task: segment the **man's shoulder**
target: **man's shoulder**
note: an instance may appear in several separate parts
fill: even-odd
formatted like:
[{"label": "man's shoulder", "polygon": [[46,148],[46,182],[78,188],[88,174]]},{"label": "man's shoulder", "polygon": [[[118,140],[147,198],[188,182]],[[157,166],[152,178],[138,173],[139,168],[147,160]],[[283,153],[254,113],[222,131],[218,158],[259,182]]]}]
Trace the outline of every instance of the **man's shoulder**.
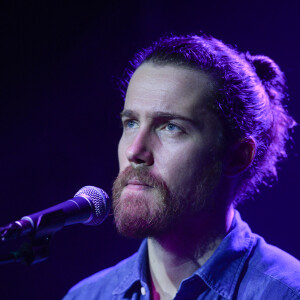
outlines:
[{"label": "man's shoulder", "polygon": [[254,252],[252,258],[250,262],[252,267],[258,271],[273,278],[292,286],[295,285],[298,289],[300,286],[300,261],[291,255],[277,247],[266,243],[264,239],[259,237],[257,240],[256,250]]},{"label": "man's shoulder", "polygon": [[[264,286],[262,292],[266,295],[274,294],[274,299],[278,299],[282,296],[289,297],[284,299],[300,299],[300,261],[286,252],[272,245],[266,243],[264,239],[257,235],[257,242],[253,252],[250,258],[247,270],[244,277],[253,282],[257,282],[257,286],[252,284],[253,289],[254,287],[253,293],[257,295],[260,286]],[[262,294],[260,299],[264,299]],[[248,283],[248,280],[244,281]]]},{"label": "man's shoulder", "polygon": [[121,261],[114,266],[100,271],[84,279],[71,288],[68,293],[63,300],[80,299],[95,299],[110,294],[110,296],[120,283],[129,272],[132,268],[136,258],[137,252],[131,256]]}]

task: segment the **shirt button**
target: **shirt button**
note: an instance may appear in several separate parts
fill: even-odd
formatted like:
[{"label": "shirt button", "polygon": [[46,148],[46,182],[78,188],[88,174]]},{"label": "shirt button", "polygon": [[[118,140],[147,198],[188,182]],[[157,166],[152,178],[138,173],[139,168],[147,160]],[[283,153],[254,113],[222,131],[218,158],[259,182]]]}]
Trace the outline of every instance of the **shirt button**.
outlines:
[{"label": "shirt button", "polygon": [[146,295],[146,291],[145,287],[142,286],[141,289],[141,293],[144,297]]}]

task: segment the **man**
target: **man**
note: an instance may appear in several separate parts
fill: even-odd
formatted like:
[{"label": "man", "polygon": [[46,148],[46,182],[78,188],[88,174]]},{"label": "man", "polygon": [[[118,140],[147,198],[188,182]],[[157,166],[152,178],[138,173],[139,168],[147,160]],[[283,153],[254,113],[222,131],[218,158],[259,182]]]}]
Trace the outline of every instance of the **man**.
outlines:
[{"label": "man", "polygon": [[120,172],[113,186],[113,205],[116,225],[120,233],[129,237],[146,237],[137,253],[114,267],[100,272],[85,280],[70,290],[65,299],[300,299],[300,265],[299,261],[276,247],[266,244],[262,237],[253,234],[234,207],[257,190],[259,184],[268,182],[276,176],[276,163],[285,155],[285,143],[288,138],[288,130],[296,124],[283,107],[283,102],[287,96],[283,73],[269,57],[239,53],[234,49],[211,37],[203,36],[165,37],[136,55],[124,84],[125,105],[121,114],[123,131],[118,150]]}]

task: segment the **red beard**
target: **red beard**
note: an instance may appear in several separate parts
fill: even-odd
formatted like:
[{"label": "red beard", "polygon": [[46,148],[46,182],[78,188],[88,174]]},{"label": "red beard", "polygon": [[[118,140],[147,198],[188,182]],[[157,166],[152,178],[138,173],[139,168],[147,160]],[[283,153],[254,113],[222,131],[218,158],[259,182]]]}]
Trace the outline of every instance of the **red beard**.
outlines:
[{"label": "red beard", "polygon": [[[194,182],[180,191],[177,189],[176,195],[171,191],[163,179],[150,173],[147,167],[140,167],[135,169],[130,166],[118,175],[113,185],[113,204],[114,216],[117,229],[122,235],[133,238],[156,237],[167,233],[172,230],[177,226],[187,221],[192,217],[206,210],[216,211],[216,204],[211,197],[220,177],[221,168],[220,161],[213,161],[203,170],[204,175],[200,174],[194,178]],[[126,188],[130,180],[137,180],[141,182],[145,188],[137,192]]]},{"label": "red beard", "polygon": [[[113,207],[116,226],[119,232],[124,236],[137,238],[149,236],[153,236],[165,230],[168,226],[176,213],[177,209],[174,204],[169,206],[170,193],[166,183],[160,178],[151,174],[147,169],[143,168],[134,169],[129,165],[123,172],[119,174],[113,185]],[[122,195],[123,190],[128,185],[128,180],[136,179],[148,186],[145,190],[138,192],[127,190],[125,194]]]}]

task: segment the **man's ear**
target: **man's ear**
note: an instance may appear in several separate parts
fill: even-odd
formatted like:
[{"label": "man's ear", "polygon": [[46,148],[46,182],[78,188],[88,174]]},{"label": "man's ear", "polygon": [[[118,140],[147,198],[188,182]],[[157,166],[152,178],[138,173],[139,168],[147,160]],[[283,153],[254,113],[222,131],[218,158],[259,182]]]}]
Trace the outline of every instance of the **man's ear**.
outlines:
[{"label": "man's ear", "polygon": [[256,144],[254,139],[250,136],[251,137],[243,138],[233,145],[229,147],[228,152],[225,159],[224,167],[224,171],[225,175],[230,176],[235,176],[241,173],[247,169],[252,163],[254,159],[256,151]]}]

